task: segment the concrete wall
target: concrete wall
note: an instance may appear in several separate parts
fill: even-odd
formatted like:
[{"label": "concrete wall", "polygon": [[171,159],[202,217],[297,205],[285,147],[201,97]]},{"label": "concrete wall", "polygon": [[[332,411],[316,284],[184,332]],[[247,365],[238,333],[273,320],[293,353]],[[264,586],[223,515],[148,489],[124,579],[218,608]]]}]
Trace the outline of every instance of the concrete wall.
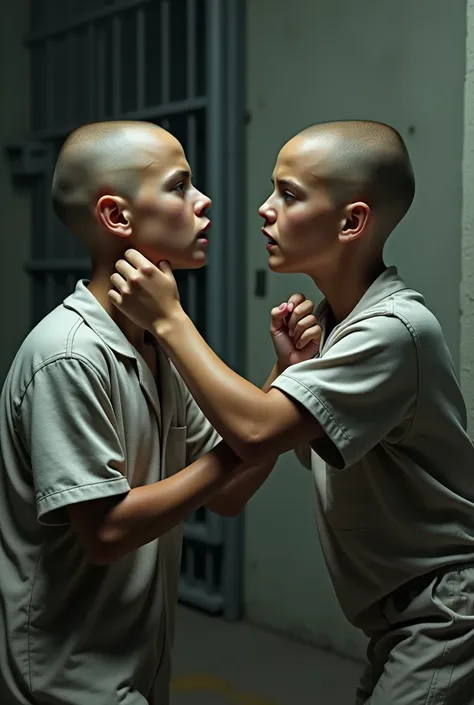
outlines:
[{"label": "concrete wall", "polygon": [[[269,309],[296,289],[313,294],[312,284],[297,277],[270,274],[267,298],[257,300],[253,294],[253,270],[265,268],[267,259],[256,209],[270,190],[270,176],[278,149],[293,134],[312,122],[344,118],[369,118],[392,123],[405,137],[415,165],[419,188],[414,208],[389,245],[388,260],[397,264],[409,284],[421,290],[441,321],[454,358],[458,363],[460,326],[459,303],[461,218],[461,166],[463,131],[463,89],[465,70],[465,0],[400,0],[386,4],[376,0],[318,0],[292,0],[291,4],[260,0],[249,0],[247,7],[248,145],[248,212],[247,225],[250,275],[248,297],[248,370],[253,381],[262,383],[272,364],[272,353],[267,331]],[[291,456],[283,457],[276,472],[248,508],[246,523],[246,602],[249,618],[358,657],[364,642],[345,624],[333,596],[317,541],[313,514],[311,478]]]},{"label": "concrete wall", "polygon": [[463,168],[463,209],[462,256],[461,313],[460,372],[462,388],[466,399],[470,432],[474,435],[474,0],[468,0],[467,5],[466,77],[465,92],[465,122]]},{"label": "concrete wall", "polygon": [[12,182],[9,163],[5,150],[5,146],[28,135],[30,118],[29,107],[29,69],[28,54],[25,50],[23,42],[28,30],[28,0],[18,0],[10,5],[8,21],[0,22],[0,201],[2,208],[1,231],[0,322],[0,386],[18,346],[27,331],[30,319],[29,279],[24,268],[30,256],[30,194],[28,190],[17,189]]}]

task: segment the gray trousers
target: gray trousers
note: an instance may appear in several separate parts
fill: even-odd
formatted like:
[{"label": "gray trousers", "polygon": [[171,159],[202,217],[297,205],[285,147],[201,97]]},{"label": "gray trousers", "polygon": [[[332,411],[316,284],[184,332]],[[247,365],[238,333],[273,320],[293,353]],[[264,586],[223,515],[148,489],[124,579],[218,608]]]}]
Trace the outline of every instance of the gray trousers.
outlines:
[{"label": "gray trousers", "polygon": [[357,693],[356,705],[474,705],[474,564],[449,567],[414,580],[388,598],[384,613],[390,628],[370,640],[367,654],[369,664],[362,678]]}]

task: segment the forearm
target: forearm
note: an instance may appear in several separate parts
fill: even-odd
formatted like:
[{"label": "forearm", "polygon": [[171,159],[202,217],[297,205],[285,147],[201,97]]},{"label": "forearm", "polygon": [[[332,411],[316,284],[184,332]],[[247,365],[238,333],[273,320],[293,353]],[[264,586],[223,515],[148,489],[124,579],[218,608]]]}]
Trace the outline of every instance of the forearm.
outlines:
[{"label": "forearm", "polygon": [[[273,469],[278,457],[279,456],[251,467],[234,477],[206,503],[206,507],[218,514],[226,516],[234,516],[242,511],[246,504],[260,488],[266,480]],[[281,372],[280,367],[276,363],[262,388],[265,393],[270,389],[271,385]]]},{"label": "forearm", "polygon": [[201,506],[206,503],[207,499],[239,473],[246,469],[239,457],[224,443],[220,443],[216,448],[186,468],[172,476],[156,483],[132,489],[104,515],[95,533],[96,540],[94,549],[99,563],[110,563],[145,544],[151,542],[182,522]]},{"label": "forearm", "polygon": [[223,363],[202,338],[191,321],[184,313],[172,319],[158,324],[155,333],[161,345],[168,353],[200,407],[213,426],[225,439],[237,454],[241,455],[244,447],[253,432],[267,415],[267,394],[239,376]]},{"label": "forearm", "polygon": [[232,479],[220,490],[206,502],[206,507],[217,514],[225,516],[234,516],[240,513],[247,503],[260,488],[269,476],[275,465],[276,459],[256,465],[255,465],[244,471]]}]

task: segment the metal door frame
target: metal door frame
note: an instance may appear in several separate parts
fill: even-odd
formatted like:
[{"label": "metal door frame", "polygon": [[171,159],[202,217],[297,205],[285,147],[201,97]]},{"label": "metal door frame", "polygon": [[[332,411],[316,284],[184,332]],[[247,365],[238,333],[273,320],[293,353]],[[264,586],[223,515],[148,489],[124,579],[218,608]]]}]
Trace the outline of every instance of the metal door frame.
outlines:
[{"label": "metal door frame", "polygon": [[[219,193],[219,184],[226,183],[226,197],[220,199],[213,213],[213,227],[217,233],[227,233],[227,237],[216,238],[218,247],[210,249],[210,264],[214,263],[208,285],[208,311],[213,311],[213,316],[208,316],[209,325],[207,335],[211,347],[230,367],[240,374],[245,374],[246,347],[246,333],[247,263],[246,252],[245,145],[245,0],[230,0],[224,3],[219,0],[210,0],[217,10],[213,15],[217,26],[209,33],[214,40],[208,50],[209,97],[211,110],[209,124],[210,131],[220,123],[225,128],[220,132],[217,142],[221,158],[215,153],[209,155],[211,193]],[[223,522],[225,552],[223,570],[224,615],[229,620],[240,619],[243,609],[243,547],[244,519],[241,515]],[[233,163],[233,168],[225,169],[225,162]],[[219,293],[227,292],[225,299]],[[235,30],[226,32],[225,27]]]}]

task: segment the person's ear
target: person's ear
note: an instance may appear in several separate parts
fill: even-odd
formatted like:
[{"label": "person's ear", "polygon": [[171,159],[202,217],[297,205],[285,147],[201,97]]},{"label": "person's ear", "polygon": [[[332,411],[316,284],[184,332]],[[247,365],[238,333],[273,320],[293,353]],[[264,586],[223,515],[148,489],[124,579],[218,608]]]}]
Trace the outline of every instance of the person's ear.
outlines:
[{"label": "person's ear", "polygon": [[99,198],[96,207],[96,211],[98,219],[103,228],[112,234],[123,238],[130,237],[132,233],[132,221],[131,212],[125,199],[116,196],[104,195]]},{"label": "person's ear", "polygon": [[351,242],[356,240],[362,236],[367,230],[371,212],[370,206],[363,202],[358,202],[349,205],[345,210],[343,221],[342,221],[339,239],[344,242]]}]

